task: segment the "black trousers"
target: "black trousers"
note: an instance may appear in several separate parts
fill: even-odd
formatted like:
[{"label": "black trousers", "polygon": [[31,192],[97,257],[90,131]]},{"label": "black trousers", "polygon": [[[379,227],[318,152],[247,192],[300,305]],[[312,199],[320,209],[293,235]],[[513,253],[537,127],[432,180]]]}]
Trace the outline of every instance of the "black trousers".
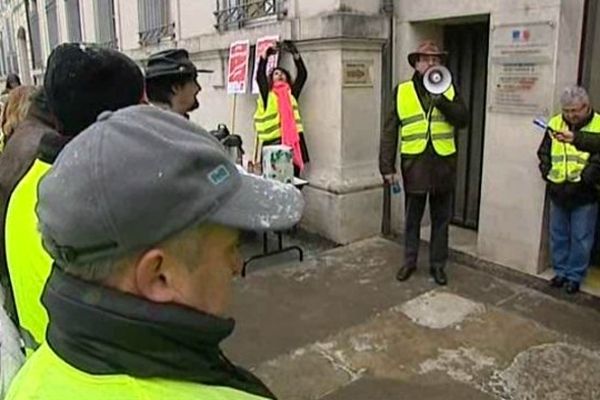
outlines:
[{"label": "black trousers", "polygon": [[436,269],[445,267],[448,256],[448,234],[449,224],[452,217],[453,197],[453,191],[443,192],[444,193],[424,194],[406,193],[405,198],[405,252],[404,265],[410,267],[416,267],[418,258],[420,239],[420,231],[421,223],[428,196],[429,200],[431,225],[430,250],[430,268]]}]

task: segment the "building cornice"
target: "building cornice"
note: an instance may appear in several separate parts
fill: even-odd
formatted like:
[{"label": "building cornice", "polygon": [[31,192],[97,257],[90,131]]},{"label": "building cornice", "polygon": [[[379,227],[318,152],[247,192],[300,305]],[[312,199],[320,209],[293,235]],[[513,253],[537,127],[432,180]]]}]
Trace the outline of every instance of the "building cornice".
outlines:
[{"label": "building cornice", "polygon": [[146,60],[151,53],[168,48],[185,48],[193,58],[220,58],[228,50],[230,43],[239,40],[248,39],[251,43],[255,43],[259,37],[270,35],[279,35],[282,40],[293,40],[300,43],[303,49],[325,50],[334,48],[352,50],[378,50],[387,38],[387,31],[388,27],[386,17],[382,15],[368,15],[344,12],[337,12],[304,19],[294,19],[271,21],[260,25],[222,32],[218,32],[177,40],[162,43],[152,46],[148,46],[123,51],[136,60]]}]

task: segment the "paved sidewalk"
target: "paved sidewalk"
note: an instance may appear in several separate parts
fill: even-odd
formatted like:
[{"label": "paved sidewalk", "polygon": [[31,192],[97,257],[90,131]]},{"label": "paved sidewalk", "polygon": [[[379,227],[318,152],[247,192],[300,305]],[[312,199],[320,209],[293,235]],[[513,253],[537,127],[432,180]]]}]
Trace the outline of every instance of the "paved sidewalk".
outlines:
[{"label": "paved sidewalk", "polygon": [[600,312],[490,275],[459,264],[451,264],[448,268],[450,283],[446,288],[438,287],[429,277],[423,265],[409,281],[401,283],[393,279],[402,254],[402,246],[378,237],[346,246],[325,251],[302,263],[293,263],[251,271],[246,279],[239,281],[234,316],[238,322],[235,335],[225,344],[226,353],[235,361],[254,370],[281,399],[368,400],[401,399],[600,399]]}]

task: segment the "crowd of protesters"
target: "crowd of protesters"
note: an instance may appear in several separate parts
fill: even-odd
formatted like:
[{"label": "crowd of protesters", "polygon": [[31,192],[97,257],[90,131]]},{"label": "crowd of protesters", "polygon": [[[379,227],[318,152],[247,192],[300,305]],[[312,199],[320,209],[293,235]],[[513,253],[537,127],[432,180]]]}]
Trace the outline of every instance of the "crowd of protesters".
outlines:
[{"label": "crowd of protesters", "polygon": [[0,313],[1,333],[0,398],[17,399],[255,399],[276,397],[256,376],[227,360],[219,343],[232,334],[234,322],[228,315],[233,279],[241,270],[241,259],[237,246],[239,230],[289,229],[299,221],[304,206],[301,194],[292,186],[240,172],[217,139],[189,120],[189,113],[200,106],[196,97],[201,88],[197,80],[198,70],[184,49],[168,50],[151,55],[143,72],[133,60],[115,50],[73,43],[56,46],[48,59],[42,87],[22,86],[17,76],[9,76],[2,100],[2,152],[0,156],[0,272],[5,313]]}]

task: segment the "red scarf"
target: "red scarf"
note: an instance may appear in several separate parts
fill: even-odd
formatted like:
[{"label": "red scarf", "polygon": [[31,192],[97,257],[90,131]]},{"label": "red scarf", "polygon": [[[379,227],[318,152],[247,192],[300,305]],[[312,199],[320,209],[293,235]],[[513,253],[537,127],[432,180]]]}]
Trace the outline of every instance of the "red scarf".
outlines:
[{"label": "red scarf", "polygon": [[292,102],[291,101],[291,89],[288,83],[280,81],[273,83],[272,90],[278,100],[278,109],[280,120],[280,127],[282,134],[282,144],[292,148],[293,162],[302,171],[304,167],[301,150],[299,133],[297,129]]}]

